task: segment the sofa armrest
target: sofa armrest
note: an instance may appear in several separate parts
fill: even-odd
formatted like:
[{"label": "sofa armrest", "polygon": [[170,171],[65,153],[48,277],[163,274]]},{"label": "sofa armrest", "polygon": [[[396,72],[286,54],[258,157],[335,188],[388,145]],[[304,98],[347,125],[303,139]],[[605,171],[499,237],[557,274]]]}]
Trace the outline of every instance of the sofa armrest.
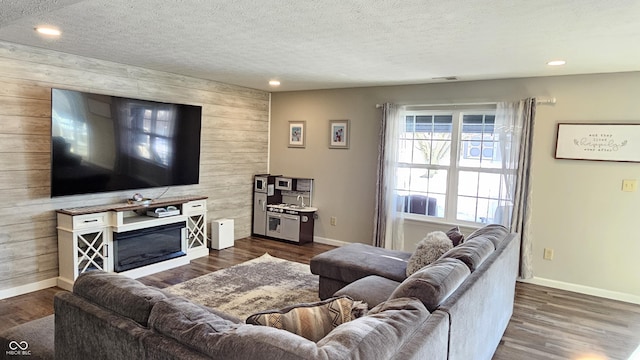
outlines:
[{"label": "sofa armrest", "polygon": [[515,288],[519,259],[520,239],[518,234],[513,233],[508,235],[501,241],[493,254],[448,298],[443,302],[439,309],[450,314],[450,337],[451,345],[449,359],[453,360],[473,358],[487,360],[491,359],[499,343],[512,315],[515,295]]},{"label": "sofa armrest", "polygon": [[165,295],[157,289],[147,286],[134,279],[114,273],[109,273],[101,271],[87,271],[79,275],[73,286],[73,293],[93,303],[101,306],[125,317],[133,320],[146,327],[151,309],[157,301],[165,298]]},{"label": "sofa armrest", "polygon": [[90,359],[95,358],[96,354],[108,354],[114,358],[123,359],[127,358],[136,359],[144,358],[144,349],[139,345],[140,340],[149,330],[130,318],[124,317],[103,307],[96,305],[77,295],[66,292],[59,292],[54,296],[55,328],[55,359]]},{"label": "sofa armrest", "polygon": [[435,312],[431,315],[419,300],[411,298],[399,298],[383,303],[371,310],[370,315],[364,316],[339,326],[318,342],[318,349],[330,359],[447,359],[449,322],[447,313]]}]

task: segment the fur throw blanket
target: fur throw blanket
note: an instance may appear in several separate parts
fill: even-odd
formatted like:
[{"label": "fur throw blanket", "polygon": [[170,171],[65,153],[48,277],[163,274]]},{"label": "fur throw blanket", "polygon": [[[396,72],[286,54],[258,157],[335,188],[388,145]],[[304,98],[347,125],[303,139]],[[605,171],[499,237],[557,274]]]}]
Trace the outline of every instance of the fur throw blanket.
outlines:
[{"label": "fur throw blanket", "polygon": [[419,270],[425,266],[430,264],[442,256],[444,253],[453,248],[453,244],[451,240],[447,235],[447,234],[441,231],[436,231],[430,233],[418,243],[416,249],[408,261],[406,272],[407,277]]}]

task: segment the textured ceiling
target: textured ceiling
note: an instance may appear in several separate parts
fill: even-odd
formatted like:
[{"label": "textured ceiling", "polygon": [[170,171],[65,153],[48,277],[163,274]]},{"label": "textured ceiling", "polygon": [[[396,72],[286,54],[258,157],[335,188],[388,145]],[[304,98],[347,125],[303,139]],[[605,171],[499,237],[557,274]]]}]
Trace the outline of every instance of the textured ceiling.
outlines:
[{"label": "textured ceiling", "polygon": [[[634,71],[640,70],[640,0],[538,0],[454,0],[444,1],[422,0],[143,0],[12,0],[0,0],[0,40],[254,88],[273,91],[425,83],[439,81],[432,78],[456,76],[460,81],[519,77]],[[41,24],[53,25],[63,31],[62,36],[56,40],[41,37],[32,29]],[[545,63],[556,58],[567,60],[566,66],[551,68]],[[270,88],[266,82],[276,78],[283,83],[278,89]]]}]

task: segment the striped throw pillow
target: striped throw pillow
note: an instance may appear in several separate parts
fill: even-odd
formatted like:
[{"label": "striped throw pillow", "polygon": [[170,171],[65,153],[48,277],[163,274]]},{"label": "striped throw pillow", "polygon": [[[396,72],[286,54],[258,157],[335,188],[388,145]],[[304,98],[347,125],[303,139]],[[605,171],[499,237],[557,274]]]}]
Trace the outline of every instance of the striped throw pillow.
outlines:
[{"label": "striped throw pillow", "polygon": [[366,305],[358,301],[354,301],[347,296],[341,296],[314,303],[300,304],[277,310],[262,312],[252,315],[247,318],[246,323],[256,325],[268,326],[289,331],[312,341],[317,342],[325,336],[336,327],[343,323],[350,321],[356,317],[351,312],[359,313],[362,308],[366,309]]}]

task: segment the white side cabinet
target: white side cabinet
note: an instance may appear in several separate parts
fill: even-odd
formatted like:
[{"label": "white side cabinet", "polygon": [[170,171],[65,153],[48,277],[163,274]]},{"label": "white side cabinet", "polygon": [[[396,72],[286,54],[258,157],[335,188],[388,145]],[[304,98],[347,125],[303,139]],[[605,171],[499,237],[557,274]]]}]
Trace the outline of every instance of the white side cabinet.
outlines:
[{"label": "white side cabinet", "polygon": [[212,231],[211,248],[219,250],[234,246],[234,219],[220,219],[212,222]]},{"label": "white side cabinet", "polygon": [[112,243],[112,238],[108,220],[109,216],[108,212],[97,213],[75,216],[59,213],[57,214],[58,230],[59,272],[58,286],[67,289],[71,289],[74,281],[80,273],[90,270],[102,270],[108,272],[113,272],[112,257],[109,253]]},{"label": "white side cabinet", "polygon": [[207,246],[207,213],[206,200],[196,200],[183,204],[183,212],[187,219],[187,242],[188,248],[187,252],[189,259],[193,259],[209,255],[209,250]]}]

